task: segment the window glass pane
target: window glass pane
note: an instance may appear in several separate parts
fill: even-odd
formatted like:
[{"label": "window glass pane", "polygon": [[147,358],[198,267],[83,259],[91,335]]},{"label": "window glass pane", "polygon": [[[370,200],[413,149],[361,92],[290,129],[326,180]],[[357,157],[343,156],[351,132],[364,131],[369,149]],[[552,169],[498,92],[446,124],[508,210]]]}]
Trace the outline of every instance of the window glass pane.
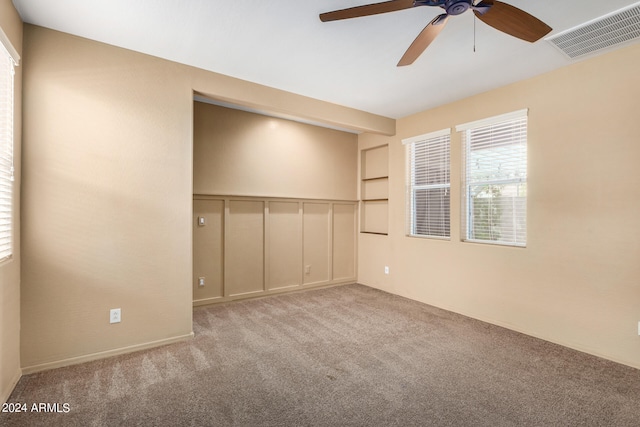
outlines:
[{"label": "window glass pane", "polygon": [[13,249],[13,133],[13,122],[14,106],[13,102],[14,80],[13,60],[1,42],[0,45],[0,260],[11,257]]},{"label": "window glass pane", "polygon": [[414,204],[415,220],[414,225],[415,229],[413,234],[429,236],[446,237],[450,237],[450,196],[449,187],[445,188],[421,189],[414,190]]},{"label": "window glass pane", "polygon": [[444,141],[440,141],[416,143],[414,147],[414,185],[425,185],[449,183],[449,147],[448,140]]},{"label": "window glass pane", "polygon": [[414,236],[441,237],[449,238],[450,232],[450,130],[443,130],[429,135],[413,138],[407,146],[407,164],[408,168],[407,185],[407,234]]},{"label": "window glass pane", "polygon": [[462,217],[463,240],[468,240],[522,246],[526,245],[526,220],[527,144],[527,117],[523,116],[467,130],[463,133],[463,182],[465,187],[462,206],[464,210]]},{"label": "window glass pane", "polygon": [[500,185],[486,184],[470,186],[470,192],[469,205],[471,214],[469,232],[469,239],[502,242],[509,242],[524,245],[526,241],[526,184],[506,184]]}]

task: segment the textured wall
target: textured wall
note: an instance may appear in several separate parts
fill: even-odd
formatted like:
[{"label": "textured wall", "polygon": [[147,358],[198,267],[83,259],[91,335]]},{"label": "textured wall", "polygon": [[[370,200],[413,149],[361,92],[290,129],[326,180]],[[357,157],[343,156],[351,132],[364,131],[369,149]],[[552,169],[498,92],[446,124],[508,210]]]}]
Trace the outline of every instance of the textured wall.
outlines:
[{"label": "textured wall", "polygon": [[[353,129],[391,134],[395,124],[392,120],[265,87],[34,26],[25,26],[24,102],[22,334],[22,366],[27,372],[95,358],[188,337],[191,332],[192,290],[191,234],[193,181],[193,92],[279,113],[297,112],[307,119]],[[122,308],[122,322],[113,326],[108,323],[109,308]]]},{"label": "textured wall", "polygon": [[[640,106],[640,44],[595,58],[583,61],[544,75],[398,120],[396,137],[360,135],[360,149],[389,142],[390,197],[389,236],[359,235],[359,282],[383,289],[640,368],[640,338],[637,331],[640,312],[640,228],[637,218],[640,211],[640,175],[638,171],[640,122],[637,117]],[[405,154],[402,139],[523,108],[529,108],[528,153],[528,243],[525,249],[460,242],[460,134],[452,133],[451,164],[451,241],[405,237]],[[390,266],[390,276],[383,275],[384,264]]]},{"label": "textured wall", "polygon": [[356,200],[357,135],[348,133],[203,103],[195,102],[194,110],[194,194],[206,194],[306,198],[338,200]]}]

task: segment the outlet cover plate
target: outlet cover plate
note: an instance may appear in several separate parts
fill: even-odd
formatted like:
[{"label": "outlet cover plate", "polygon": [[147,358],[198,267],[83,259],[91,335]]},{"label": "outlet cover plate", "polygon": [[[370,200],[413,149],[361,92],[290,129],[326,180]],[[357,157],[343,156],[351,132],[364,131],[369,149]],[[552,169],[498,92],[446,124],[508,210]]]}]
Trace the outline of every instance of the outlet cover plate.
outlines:
[{"label": "outlet cover plate", "polygon": [[110,312],[110,322],[111,324],[116,323],[120,323],[121,321],[121,309],[119,308],[115,308],[117,309],[111,309]]}]

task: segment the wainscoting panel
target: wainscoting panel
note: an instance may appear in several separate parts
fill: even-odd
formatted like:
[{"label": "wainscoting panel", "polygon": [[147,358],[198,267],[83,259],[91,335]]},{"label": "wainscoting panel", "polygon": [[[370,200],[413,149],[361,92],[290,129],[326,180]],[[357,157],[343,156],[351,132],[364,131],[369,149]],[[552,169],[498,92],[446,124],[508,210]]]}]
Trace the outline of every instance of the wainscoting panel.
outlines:
[{"label": "wainscoting panel", "polygon": [[304,245],[303,249],[304,265],[304,284],[317,284],[329,281],[331,266],[330,248],[331,228],[331,217],[330,215],[331,207],[329,203],[310,203],[304,203],[303,222],[303,227]]},{"label": "wainscoting panel", "polygon": [[357,224],[356,219],[357,210],[356,205],[350,204],[340,204],[336,203],[333,206],[333,276],[334,280],[341,279],[349,279],[355,277],[356,273],[356,247],[355,240],[351,237],[356,235]]},{"label": "wainscoting panel", "polygon": [[[193,205],[194,228],[193,233],[193,247],[198,249],[193,254],[193,296],[194,300],[212,300],[224,297],[223,280],[224,222],[225,204],[224,200],[215,200],[205,199],[203,200],[194,200]],[[199,218],[204,218],[204,224],[197,223]],[[198,285],[201,277],[204,282],[204,286]]]},{"label": "wainscoting panel", "polygon": [[227,211],[227,224],[225,236],[225,295],[232,296],[251,294],[264,291],[264,213],[265,205],[264,201],[240,200],[229,200]]},{"label": "wainscoting panel", "polygon": [[302,282],[302,220],[300,202],[285,202],[273,201],[268,203],[268,258],[267,262],[268,270],[267,290],[281,289],[299,286]]},{"label": "wainscoting panel", "polygon": [[[194,305],[201,305],[294,290],[303,288],[356,282],[356,238],[358,207],[356,201],[341,201],[234,196],[194,195],[193,261]],[[201,277],[205,279],[204,286],[198,285]],[[198,223],[201,217],[204,224]]]}]

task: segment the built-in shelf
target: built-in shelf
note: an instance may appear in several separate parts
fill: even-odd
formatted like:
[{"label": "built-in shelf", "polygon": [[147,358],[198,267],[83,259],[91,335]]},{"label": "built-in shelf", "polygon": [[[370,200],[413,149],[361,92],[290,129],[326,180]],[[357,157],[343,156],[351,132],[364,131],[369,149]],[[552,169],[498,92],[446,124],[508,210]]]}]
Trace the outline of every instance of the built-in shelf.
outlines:
[{"label": "built-in shelf", "polygon": [[361,177],[360,232],[365,234],[388,235],[388,146],[385,145],[364,150],[361,153]]},{"label": "built-in shelf", "polygon": [[362,181],[364,182],[368,181],[381,180],[388,180],[388,176],[378,176],[380,177],[363,178]]}]

